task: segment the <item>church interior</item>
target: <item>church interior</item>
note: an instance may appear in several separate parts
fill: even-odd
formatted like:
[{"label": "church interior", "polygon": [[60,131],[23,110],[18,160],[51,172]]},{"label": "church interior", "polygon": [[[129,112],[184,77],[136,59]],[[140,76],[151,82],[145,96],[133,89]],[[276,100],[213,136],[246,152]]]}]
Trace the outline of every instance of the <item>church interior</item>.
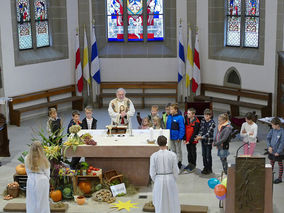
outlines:
[{"label": "church interior", "polygon": [[[188,212],[229,213],[278,213],[283,212],[284,185],[282,181],[284,148],[284,0],[71,0],[1,0],[0,17],[0,212],[68,212],[72,213],[144,212],[171,213]],[[173,165],[168,172],[164,164],[157,164],[162,152],[168,154],[167,164],[173,155]],[[32,161],[32,151],[36,140],[40,142],[39,155],[44,152],[44,158],[38,158],[38,163]],[[208,123],[211,119],[214,124],[210,137],[206,135],[202,128],[209,130]],[[48,165],[48,170],[33,170],[32,165]],[[36,185],[39,177],[45,179],[46,193],[43,186]],[[100,193],[109,193],[109,200],[99,199]],[[225,142],[221,139],[227,130],[231,130]],[[244,127],[252,128],[252,123],[257,130],[251,133]],[[168,145],[161,145],[162,135]],[[54,196],[56,191],[60,194],[59,199]],[[172,208],[177,202],[178,208]]]}]

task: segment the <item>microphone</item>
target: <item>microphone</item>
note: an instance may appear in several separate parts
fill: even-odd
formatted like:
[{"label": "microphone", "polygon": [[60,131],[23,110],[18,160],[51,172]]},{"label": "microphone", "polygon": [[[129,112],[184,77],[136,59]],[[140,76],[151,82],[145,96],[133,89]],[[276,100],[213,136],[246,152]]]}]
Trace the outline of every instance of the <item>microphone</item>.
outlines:
[{"label": "microphone", "polygon": [[247,142],[243,144],[237,149],[236,154],[236,159],[238,157],[238,153],[241,148],[246,145],[250,143],[248,142]]}]

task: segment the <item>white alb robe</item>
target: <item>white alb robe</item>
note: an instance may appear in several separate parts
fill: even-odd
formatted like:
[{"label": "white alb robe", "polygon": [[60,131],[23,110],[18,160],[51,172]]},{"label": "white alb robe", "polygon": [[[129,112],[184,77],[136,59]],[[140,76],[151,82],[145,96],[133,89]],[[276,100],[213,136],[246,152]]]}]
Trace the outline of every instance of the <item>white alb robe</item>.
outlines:
[{"label": "white alb robe", "polygon": [[155,207],[155,213],[180,213],[180,205],[178,195],[178,191],[176,181],[178,174],[179,170],[177,164],[177,159],[176,154],[170,151],[166,150],[160,150],[152,155],[150,159],[150,174],[151,178],[154,182],[153,193],[153,203]]},{"label": "white alb robe", "polygon": [[50,173],[50,169],[45,169],[37,173],[34,173],[28,169],[26,164],[26,170],[28,178],[27,180],[26,197],[26,207],[27,213],[50,213],[49,192],[50,185],[49,183]]}]

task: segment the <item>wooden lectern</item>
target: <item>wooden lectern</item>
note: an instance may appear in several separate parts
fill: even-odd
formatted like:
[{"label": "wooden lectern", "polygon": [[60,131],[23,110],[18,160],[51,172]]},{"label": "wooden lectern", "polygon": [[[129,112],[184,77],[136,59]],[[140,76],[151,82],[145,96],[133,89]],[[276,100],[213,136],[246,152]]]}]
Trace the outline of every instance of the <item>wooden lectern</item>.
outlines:
[{"label": "wooden lectern", "polygon": [[265,157],[253,157],[241,156],[236,158],[236,164],[231,165],[228,169],[227,184],[227,196],[224,205],[225,209],[225,213],[273,213],[273,181],[272,168],[269,164],[265,165]]}]

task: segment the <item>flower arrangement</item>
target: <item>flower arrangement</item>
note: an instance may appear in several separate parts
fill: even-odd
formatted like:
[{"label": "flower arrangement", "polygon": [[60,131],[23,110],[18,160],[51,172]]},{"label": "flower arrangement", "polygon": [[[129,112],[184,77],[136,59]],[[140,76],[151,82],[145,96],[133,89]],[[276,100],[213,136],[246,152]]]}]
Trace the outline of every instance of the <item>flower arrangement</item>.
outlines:
[{"label": "flower arrangement", "polygon": [[77,125],[73,125],[69,128],[69,132],[74,134],[75,135],[81,130],[81,126]]},{"label": "flower arrangement", "polygon": [[43,149],[45,153],[47,158],[50,160],[54,159],[59,160],[59,159],[61,156],[61,147],[58,145],[53,145],[49,146],[43,146]]}]

